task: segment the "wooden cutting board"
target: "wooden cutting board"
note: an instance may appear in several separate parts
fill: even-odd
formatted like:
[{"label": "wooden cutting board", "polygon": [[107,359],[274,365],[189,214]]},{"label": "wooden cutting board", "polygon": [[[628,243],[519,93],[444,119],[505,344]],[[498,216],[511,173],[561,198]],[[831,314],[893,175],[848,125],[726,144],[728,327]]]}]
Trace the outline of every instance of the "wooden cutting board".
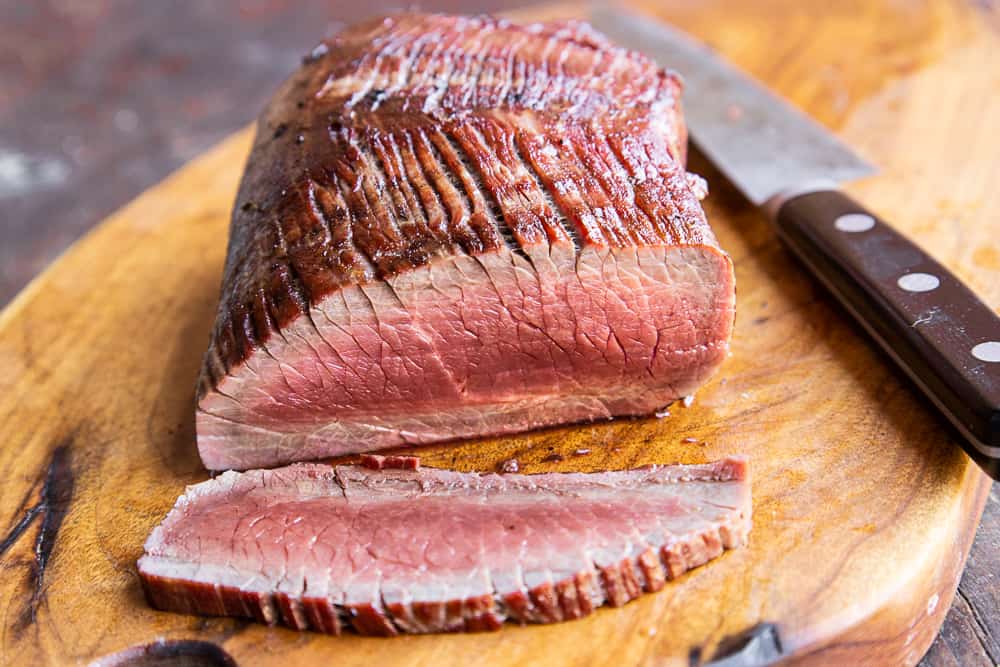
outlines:
[{"label": "wooden cutting board", "polygon": [[[379,639],[302,634],[229,619],[204,619],[153,611],[144,602],[134,566],[143,541],[185,487],[206,477],[194,450],[193,388],[215,309],[230,207],[252,135],[243,130],[148,192],[89,234],[27,288],[0,316],[0,662],[10,665],[78,663],[160,638],[201,640],[219,645],[242,665],[288,665],[322,661],[340,665],[691,664],[734,653],[748,629],[759,636],[740,656],[771,651],[813,664],[913,664],[930,644],[949,606],[986,497],[989,484],[955,444],[953,434],[779,246],[764,221],[709,166],[695,158],[691,168],[707,176],[714,191],[707,202],[709,219],[736,264],[740,304],[732,356],[690,407],[675,406],[669,418],[626,420],[420,450],[427,465],[486,471],[515,456],[527,472],[621,468],[656,462],[699,462],[741,452],[753,458],[754,525],[750,544],[625,607],[554,627],[508,627],[494,634]],[[938,0],[910,6],[888,0],[818,3],[806,8],[796,1],[678,3],[653,10],[704,39],[832,128],[883,168],[882,174],[848,189],[924,244],[995,306],[1000,304],[1000,187],[999,20],[989,10]],[[541,461],[554,451],[566,456],[559,464]]]}]

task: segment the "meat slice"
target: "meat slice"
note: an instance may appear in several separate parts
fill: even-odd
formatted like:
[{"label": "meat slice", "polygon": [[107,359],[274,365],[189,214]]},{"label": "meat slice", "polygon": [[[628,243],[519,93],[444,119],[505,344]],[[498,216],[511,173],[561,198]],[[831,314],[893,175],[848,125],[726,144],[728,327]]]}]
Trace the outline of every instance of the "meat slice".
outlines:
[{"label": "meat slice", "polygon": [[150,603],[160,609],[202,614],[245,616],[267,623],[337,634],[347,629],[372,635],[498,629],[504,621],[546,623],[583,617],[602,604],[620,606],[645,591],[660,590],[666,582],[744,542],[750,527],[750,492],[747,463],[742,459],[728,459],[706,465],[657,466],[617,472],[526,475],[473,474],[431,469],[374,471],[365,467],[299,463],[280,469],[228,473],[189,488],[148,540],[138,568]]},{"label": "meat slice", "polygon": [[319,46],[275,96],[262,117],[235,206],[218,316],[199,382],[197,420],[199,451],[208,469],[247,469],[410,444],[520,431],[560,423],[651,413],[704,383],[726,356],[735,311],[732,261],[718,247],[685,170],[686,132],[680,108],[681,80],[638,53],[616,47],[583,23],[517,24],[490,18],[403,14],[356,26]]}]

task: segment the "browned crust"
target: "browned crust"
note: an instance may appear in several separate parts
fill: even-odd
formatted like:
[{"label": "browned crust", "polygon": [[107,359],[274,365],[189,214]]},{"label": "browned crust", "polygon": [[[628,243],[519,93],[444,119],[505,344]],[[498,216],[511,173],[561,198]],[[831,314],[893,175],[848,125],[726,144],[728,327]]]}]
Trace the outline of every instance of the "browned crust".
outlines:
[{"label": "browned crust", "polygon": [[623,606],[643,593],[661,590],[667,582],[721,555],[725,549],[736,547],[745,542],[750,526],[748,515],[695,535],[690,535],[657,549],[650,547],[636,558],[579,573],[569,578],[499,597],[487,595],[460,600],[411,603],[335,605],[329,599],[306,596],[294,598],[282,593],[254,593],[229,587],[148,574],[139,570],[148,603],[158,609],[190,614],[243,617],[272,625],[280,624],[296,630],[308,630],[337,635],[349,629],[363,635],[392,636],[404,632],[467,632],[500,630],[505,620],[521,623],[550,623],[581,618],[594,612],[594,592],[601,591],[608,606]]},{"label": "browned crust", "polygon": [[497,18],[400,15],[355,26],[318,47],[276,94],[262,116],[235,206],[218,316],[199,385],[200,397],[282,328],[332,292],[345,286],[386,278],[455,254],[479,254],[509,248],[521,252],[539,245],[569,243],[623,247],[638,245],[703,245],[718,248],[684,174],[686,134],[679,106],[680,80],[641,55],[616,48],[585,24],[561,22],[523,27]]}]

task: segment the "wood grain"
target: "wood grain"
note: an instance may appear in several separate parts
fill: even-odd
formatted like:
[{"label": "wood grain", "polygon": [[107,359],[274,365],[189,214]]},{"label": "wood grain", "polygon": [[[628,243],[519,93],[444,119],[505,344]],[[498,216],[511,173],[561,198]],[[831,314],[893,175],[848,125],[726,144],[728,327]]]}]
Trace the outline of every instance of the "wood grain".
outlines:
[{"label": "wood grain", "polygon": [[[663,420],[627,420],[421,450],[427,464],[481,471],[516,456],[525,471],[618,468],[652,462],[695,462],[743,452],[754,458],[755,528],[749,545],[620,610],[604,610],[585,620],[555,626],[506,629],[498,634],[394,639],[331,638],[251,625],[228,619],[201,619],[152,611],[143,602],[134,567],[143,541],[186,485],[205,478],[193,446],[192,390],[217,300],[228,213],[251,134],[244,130],[111,217],[33,283],[0,316],[0,466],[4,473],[0,499],[0,663],[19,664],[81,662],[159,638],[216,641],[242,665],[316,662],[406,664],[687,664],[717,657],[717,648],[760,623],[775,623],[784,654],[809,664],[914,664],[927,648],[948,609],[989,485],[954,443],[954,436],[790,259],[763,221],[702,161],[693,164],[713,185],[707,214],[736,263],[740,303],[733,357],[690,408],[677,407]],[[977,289],[993,308],[1000,302],[1000,280],[977,263],[999,250],[996,228],[982,217],[1000,204],[992,179],[1000,165],[990,140],[1000,131],[995,69],[981,66],[998,52],[998,33],[977,11],[939,0],[914,9],[879,0],[800,9],[798,4],[775,0],[754,5],[680,4],[655,10],[709,41],[875,158],[885,172],[849,190],[914,236]],[[772,49],[777,33],[795,50]],[[559,463],[541,462],[553,450],[567,457]]]}]

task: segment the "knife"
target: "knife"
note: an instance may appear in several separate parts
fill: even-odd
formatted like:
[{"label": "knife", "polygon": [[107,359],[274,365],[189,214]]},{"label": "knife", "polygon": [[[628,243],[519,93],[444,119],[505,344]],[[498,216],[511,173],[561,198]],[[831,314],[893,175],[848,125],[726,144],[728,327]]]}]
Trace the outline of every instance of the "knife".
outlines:
[{"label": "knife", "polygon": [[838,184],[872,174],[875,170],[827,130],[685,34],[647,17],[616,6],[592,6],[589,17],[593,26],[617,42],[652,57],[661,66],[678,71],[685,81],[684,105],[691,138],[703,154],[754,204],[765,212],[788,247],[955,426],[965,451],[992,477],[1000,480],[1000,318],[952,273],[890,225],[839,190]]}]

